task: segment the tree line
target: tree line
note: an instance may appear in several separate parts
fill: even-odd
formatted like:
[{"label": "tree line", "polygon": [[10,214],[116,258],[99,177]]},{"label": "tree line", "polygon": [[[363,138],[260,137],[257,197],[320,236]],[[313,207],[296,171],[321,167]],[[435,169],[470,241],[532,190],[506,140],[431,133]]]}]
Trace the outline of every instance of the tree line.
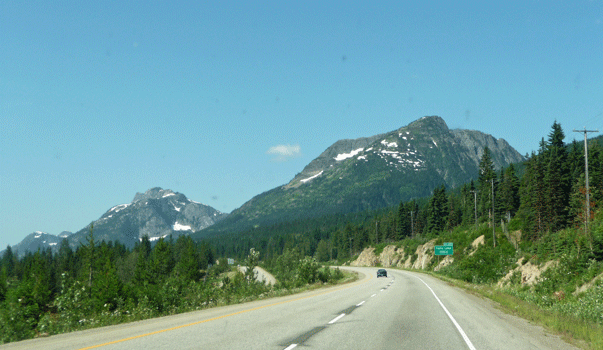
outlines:
[{"label": "tree line", "polygon": [[[132,250],[117,242],[95,241],[92,223],[85,243],[73,250],[64,239],[57,253],[53,254],[50,248],[27,254],[19,259],[8,246],[0,260],[0,342],[26,339],[42,333],[59,333],[66,330],[86,328],[100,321],[114,323],[108,319],[113,317],[115,322],[129,317],[144,318],[142,313],[159,315],[176,312],[186,305],[186,298],[192,291],[191,286],[197,284],[196,291],[209,289],[203,287],[203,277],[217,275],[226,265],[225,260],[221,267],[215,265],[215,258],[209,245],[204,242],[197,243],[187,236],[179,236],[177,240],[160,238],[154,245],[146,235]],[[206,303],[211,301],[208,293]]]}]

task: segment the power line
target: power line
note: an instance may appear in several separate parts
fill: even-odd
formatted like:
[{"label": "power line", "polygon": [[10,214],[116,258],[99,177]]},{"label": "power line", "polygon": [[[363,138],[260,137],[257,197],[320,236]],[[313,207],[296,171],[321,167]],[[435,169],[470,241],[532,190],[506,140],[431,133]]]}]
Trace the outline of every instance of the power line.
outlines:
[{"label": "power line", "polygon": [[585,234],[588,234],[588,229],[590,213],[589,183],[588,166],[588,150],[587,135],[590,131],[590,133],[598,133],[598,130],[588,130],[587,131],[585,127],[584,130],[572,130],[576,132],[584,133],[584,139],[585,161],[585,176],[586,198],[586,202],[585,209],[586,213],[585,218]]}]

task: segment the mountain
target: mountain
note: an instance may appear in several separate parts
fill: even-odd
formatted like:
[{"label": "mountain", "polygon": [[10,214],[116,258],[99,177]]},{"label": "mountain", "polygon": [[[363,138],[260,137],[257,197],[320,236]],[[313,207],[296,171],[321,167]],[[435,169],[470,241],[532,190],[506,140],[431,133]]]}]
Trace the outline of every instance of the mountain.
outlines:
[{"label": "mountain", "polygon": [[[148,235],[151,241],[170,235],[190,234],[195,231],[201,230],[221,220],[228,215],[206,205],[190,200],[184,194],[157,187],[148,190],[144,193],[136,193],[132,202],[112,207],[97,220],[93,222],[95,241],[118,241],[128,247],[133,247],[144,235]],[[74,248],[80,244],[85,244],[90,225],[72,234],[66,231],[57,236],[42,232],[36,232],[29,235],[21,242],[10,248],[21,256],[28,251],[35,252],[38,248],[43,249],[50,247],[54,250],[58,249],[63,238],[67,238],[70,245]]]},{"label": "mountain", "polygon": [[[144,193],[137,193],[132,202],[115,206],[110,209],[97,220],[93,222],[95,240],[118,241],[130,248],[145,235],[148,235],[151,241],[173,234],[188,234],[210,226],[222,219],[227,215],[209,206],[190,200],[184,194],[157,187],[148,190]],[[74,234],[69,240],[71,245],[75,246],[80,243],[85,244],[86,237],[89,233],[89,225]]]},{"label": "mountain", "polygon": [[430,195],[435,187],[444,184],[450,188],[461,185],[477,178],[480,160],[485,146],[490,149],[493,162],[497,169],[525,159],[503,139],[497,139],[490,135],[475,130],[449,129],[444,120],[436,115],[419,119],[400,129],[370,137],[337,141],[309,164],[288,183],[256,196],[231,213],[224,221],[201,232],[200,236],[264,225],[306,217],[313,217],[334,213],[345,213],[396,205],[400,202]]}]

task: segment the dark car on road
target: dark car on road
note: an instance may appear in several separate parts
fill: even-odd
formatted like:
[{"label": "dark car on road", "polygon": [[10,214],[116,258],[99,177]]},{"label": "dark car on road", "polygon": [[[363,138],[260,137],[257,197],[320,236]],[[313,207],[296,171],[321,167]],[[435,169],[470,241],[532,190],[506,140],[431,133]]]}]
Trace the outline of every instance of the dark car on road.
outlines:
[{"label": "dark car on road", "polygon": [[379,269],[377,272],[377,278],[380,277],[387,277],[387,271],[384,269]]}]

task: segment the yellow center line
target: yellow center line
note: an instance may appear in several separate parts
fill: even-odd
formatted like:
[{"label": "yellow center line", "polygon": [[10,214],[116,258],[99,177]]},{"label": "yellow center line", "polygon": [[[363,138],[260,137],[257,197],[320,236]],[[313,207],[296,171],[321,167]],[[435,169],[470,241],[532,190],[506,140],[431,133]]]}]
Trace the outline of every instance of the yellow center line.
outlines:
[{"label": "yellow center line", "polygon": [[284,301],[261,306],[232,313],[191,323],[169,328],[152,332],[130,337],[108,342],[79,349],[80,350],[85,350],[98,348],[110,345],[140,338],[161,333],[175,330],[212,321],[253,311],[265,308],[283,304],[301,300],[310,298],[346,289],[365,283],[372,279],[372,274],[369,274],[369,278],[362,282],[331,290],[321,293]]}]

